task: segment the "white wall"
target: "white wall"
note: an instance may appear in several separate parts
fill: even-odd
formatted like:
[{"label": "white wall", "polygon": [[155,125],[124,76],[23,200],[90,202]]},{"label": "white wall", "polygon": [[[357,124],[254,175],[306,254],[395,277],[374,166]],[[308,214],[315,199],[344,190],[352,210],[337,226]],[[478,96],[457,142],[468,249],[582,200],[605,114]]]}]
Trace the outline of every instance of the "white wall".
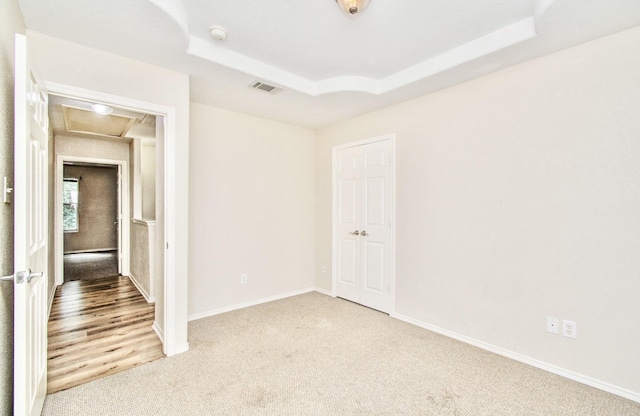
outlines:
[{"label": "white wall", "polygon": [[[176,255],[167,255],[167,265],[175,279],[169,279],[166,296],[160,296],[156,303],[156,319],[160,319],[159,326],[163,324],[164,299],[172,298],[168,305],[171,310],[166,322],[167,328],[159,327],[159,331],[167,331],[165,348],[170,355],[187,349],[187,293],[188,271],[187,257],[188,247],[188,184],[189,146],[189,79],[187,75],[47,36],[27,30],[28,39],[43,80],[49,84],[53,83],[96,92],[145,104],[144,110],[163,107],[175,112],[166,130],[167,137],[174,138],[158,145],[160,156],[156,161],[159,169],[164,172],[164,149],[176,172],[167,175],[167,186],[156,186],[157,198],[164,198],[164,193],[172,193],[176,204],[165,207],[157,204],[157,237],[163,241],[166,226],[168,247],[156,253],[159,264],[164,262],[164,252]],[[162,269],[157,267],[156,272],[160,273]]]},{"label": "white wall", "polygon": [[[397,230],[396,313],[517,354],[613,385],[618,392],[640,397],[640,177],[640,27],[497,72],[475,80],[323,129],[318,136],[316,158],[316,282],[322,289],[331,289],[331,275],[320,273],[320,264],[331,265],[331,149],[334,145],[396,132],[397,144]],[[576,340],[545,332],[546,316],[576,320],[578,329]]]},{"label": "white wall", "polygon": [[[314,131],[199,104],[191,103],[190,213],[189,267],[191,271],[189,285],[189,317],[203,316],[224,308],[313,287],[314,227]],[[241,273],[248,273],[248,284],[240,285]]]}]

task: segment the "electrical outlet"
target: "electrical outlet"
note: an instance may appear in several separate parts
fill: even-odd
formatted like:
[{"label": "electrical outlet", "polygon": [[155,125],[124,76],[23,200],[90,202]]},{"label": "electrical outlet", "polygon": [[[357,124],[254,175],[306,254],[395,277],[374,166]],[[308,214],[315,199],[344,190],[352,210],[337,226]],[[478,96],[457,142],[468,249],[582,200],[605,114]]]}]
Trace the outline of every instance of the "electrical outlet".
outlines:
[{"label": "electrical outlet", "polygon": [[547,318],[547,332],[554,334],[559,334],[559,322],[558,318],[548,317]]},{"label": "electrical outlet", "polygon": [[562,323],[562,330],[563,336],[575,339],[577,338],[577,325],[575,321],[565,320],[563,318]]},{"label": "electrical outlet", "polygon": [[248,275],[246,274],[241,274],[240,279],[240,283],[243,284],[247,284],[248,280]]}]

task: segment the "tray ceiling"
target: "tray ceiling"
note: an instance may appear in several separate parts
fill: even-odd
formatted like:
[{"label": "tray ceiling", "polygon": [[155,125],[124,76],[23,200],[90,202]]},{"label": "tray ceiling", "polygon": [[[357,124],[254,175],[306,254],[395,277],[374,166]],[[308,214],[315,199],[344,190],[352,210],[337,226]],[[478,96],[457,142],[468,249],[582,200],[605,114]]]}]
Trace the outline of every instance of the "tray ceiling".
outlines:
[{"label": "tray ceiling", "polygon": [[[636,0],[406,0],[400,1],[372,0],[365,12],[353,16],[343,13],[334,0],[245,2],[233,0],[113,0],[106,2],[87,2],[83,0],[19,0],[28,29],[187,73],[191,76],[191,96],[194,101],[310,127],[318,127],[459,83],[538,56],[640,25],[640,2]],[[279,94],[270,97],[246,87],[258,81],[283,89]],[[208,32],[211,25],[222,25],[229,33],[225,42],[212,39]]]}]

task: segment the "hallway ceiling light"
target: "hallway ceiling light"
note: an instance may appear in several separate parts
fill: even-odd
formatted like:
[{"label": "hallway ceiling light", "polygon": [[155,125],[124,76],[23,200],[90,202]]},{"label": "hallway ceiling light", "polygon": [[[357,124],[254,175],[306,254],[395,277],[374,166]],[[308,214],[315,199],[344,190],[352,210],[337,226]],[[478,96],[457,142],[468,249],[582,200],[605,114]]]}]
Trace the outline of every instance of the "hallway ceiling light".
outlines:
[{"label": "hallway ceiling light", "polygon": [[353,15],[357,13],[362,12],[367,6],[370,0],[335,0],[344,11]]},{"label": "hallway ceiling light", "polygon": [[109,106],[101,104],[93,104],[92,103],[91,108],[95,113],[103,115],[108,115],[112,113],[113,112],[113,108]]},{"label": "hallway ceiling light", "polygon": [[88,109],[76,108],[62,105],[62,109],[65,131],[72,133],[106,136],[114,138],[125,138],[127,134],[136,121],[136,117],[125,116],[109,114],[99,114]]}]

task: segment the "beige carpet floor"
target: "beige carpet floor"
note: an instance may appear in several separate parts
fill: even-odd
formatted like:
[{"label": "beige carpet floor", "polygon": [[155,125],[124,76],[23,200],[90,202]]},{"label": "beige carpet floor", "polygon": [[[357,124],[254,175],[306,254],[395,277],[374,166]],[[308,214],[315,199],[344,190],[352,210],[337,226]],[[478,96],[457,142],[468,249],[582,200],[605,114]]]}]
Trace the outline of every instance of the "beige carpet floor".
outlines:
[{"label": "beige carpet floor", "polygon": [[191,322],[189,326],[190,351],[161,360],[46,397],[44,415],[68,416],[115,415],[473,415],[640,415],[640,404],[595,389],[393,319],[381,313],[342,300],[311,293]]}]

